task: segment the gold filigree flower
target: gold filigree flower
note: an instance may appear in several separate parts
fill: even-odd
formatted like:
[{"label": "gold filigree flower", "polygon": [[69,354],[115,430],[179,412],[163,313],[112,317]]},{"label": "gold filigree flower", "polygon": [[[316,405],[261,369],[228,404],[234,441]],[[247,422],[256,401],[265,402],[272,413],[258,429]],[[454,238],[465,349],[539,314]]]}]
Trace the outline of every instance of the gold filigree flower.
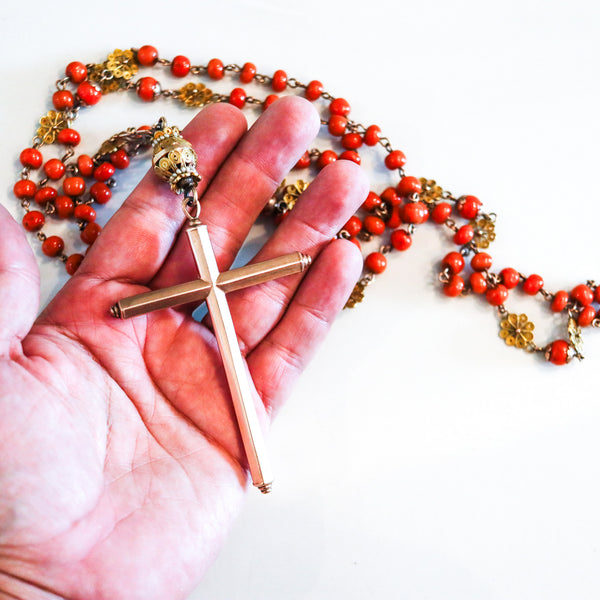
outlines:
[{"label": "gold filigree flower", "polygon": [[504,340],[507,345],[516,347],[520,349],[525,349],[533,342],[534,334],[533,335],[534,324],[529,321],[526,314],[522,314],[518,315],[514,313],[510,313],[506,318],[501,321],[500,325],[501,329],[499,335]]},{"label": "gold filigree flower", "polygon": [[122,86],[122,82],[126,81],[117,79],[111,71],[106,67],[106,63],[102,63],[100,64],[96,64],[88,69],[88,77],[101,91],[104,94],[119,90]]},{"label": "gold filigree flower", "polygon": [[138,71],[138,66],[135,60],[134,53],[129,49],[127,50],[115,49],[112,53],[108,55],[105,65],[107,70],[111,72],[116,79],[130,80]]},{"label": "gold filigree flower", "polygon": [[420,178],[420,182],[422,187],[422,190],[420,194],[420,199],[427,204],[431,204],[436,202],[443,197],[444,190],[433,180],[429,180],[425,178]]},{"label": "gold filigree flower", "polygon": [[309,183],[302,180],[298,180],[293,184],[285,186],[284,192],[282,198],[282,200],[286,203],[288,211],[292,209],[300,196],[308,187]]},{"label": "gold filigree flower", "polygon": [[473,241],[478,248],[485,249],[489,247],[490,243],[494,241],[496,236],[495,231],[495,226],[494,221],[487,215],[477,219],[471,220],[470,224],[474,231],[474,236]]},{"label": "gold filigree flower", "polygon": [[210,102],[214,92],[201,83],[190,82],[178,90],[178,99],[188,106],[195,107],[200,107]]},{"label": "gold filigree flower", "polygon": [[344,307],[345,308],[353,308],[359,303],[363,301],[364,297],[364,291],[367,284],[361,280],[356,283],[352,292]]},{"label": "gold filigree flower", "polygon": [[69,122],[65,114],[62,112],[51,110],[39,120],[40,125],[37,131],[37,137],[41,138],[44,144],[52,144],[56,139],[59,132],[69,126]]}]

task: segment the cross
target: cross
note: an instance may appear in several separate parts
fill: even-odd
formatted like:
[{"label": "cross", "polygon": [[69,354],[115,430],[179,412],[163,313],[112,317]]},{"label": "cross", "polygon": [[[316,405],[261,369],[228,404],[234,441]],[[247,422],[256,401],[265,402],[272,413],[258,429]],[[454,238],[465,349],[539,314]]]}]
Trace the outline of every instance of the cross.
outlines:
[{"label": "cross", "polygon": [[110,309],[115,317],[124,319],[156,310],[188,303],[206,300],[224,367],[253,483],[262,493],[268,493],[272,486],[272,475],[261,430],[244,364],[225,293],[305,270],[311,262],[310,256],[297,252],[266,261],[220,273],[206,226],[196,219],[192,219],[186,231],[200,278],[192,281],[122,299]]}]

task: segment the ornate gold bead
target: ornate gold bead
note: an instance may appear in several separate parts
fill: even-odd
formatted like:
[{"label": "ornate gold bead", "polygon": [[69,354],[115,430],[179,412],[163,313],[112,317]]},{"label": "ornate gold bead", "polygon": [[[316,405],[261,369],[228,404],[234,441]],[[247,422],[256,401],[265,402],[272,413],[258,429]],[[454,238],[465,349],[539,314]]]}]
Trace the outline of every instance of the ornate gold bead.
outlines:
[{"label": "ornate gold bead", "polygon": [[200,182],[201,178],[196,169],[197,161],[197,156],[190,143],[182,137],[178,127],[165,127],[154,134],[153,143],[153,155],[152,162],[156,175],[161,179],[169,182],[172,190],[176,192],[182,192],[184,187],[195,186]]}]

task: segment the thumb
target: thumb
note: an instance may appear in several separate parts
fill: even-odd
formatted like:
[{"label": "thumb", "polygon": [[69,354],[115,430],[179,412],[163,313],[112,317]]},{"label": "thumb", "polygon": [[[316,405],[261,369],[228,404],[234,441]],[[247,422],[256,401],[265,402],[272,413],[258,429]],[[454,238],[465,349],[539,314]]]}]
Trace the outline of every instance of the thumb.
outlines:
[{"label": "thumb", "polygon": [[29,331],[36,317],[39,306],[40,289],[39,284],[39,270],[31,248],[20,225],[15,221],[4,207],[0,204],[0,356],[7,356],[14,348],[15,344],[19,344]]}]

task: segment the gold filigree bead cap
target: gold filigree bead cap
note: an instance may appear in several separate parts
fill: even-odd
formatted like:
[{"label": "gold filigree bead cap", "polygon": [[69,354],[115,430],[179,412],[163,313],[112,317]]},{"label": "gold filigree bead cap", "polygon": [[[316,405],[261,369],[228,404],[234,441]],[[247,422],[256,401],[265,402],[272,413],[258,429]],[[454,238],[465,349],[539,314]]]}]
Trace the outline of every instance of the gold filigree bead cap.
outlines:
[{"label": "gold filigree bead cap", "polygon": [[171,189],[177,193],[184,193],[196,187],[202,178],[196,170],[197,156],[190,143],[182,137],[178,127],[163,126],[154,133],[152,144],[153,148],[153,155],[152,162],[155,173],[161,179],[170,183]]}]

